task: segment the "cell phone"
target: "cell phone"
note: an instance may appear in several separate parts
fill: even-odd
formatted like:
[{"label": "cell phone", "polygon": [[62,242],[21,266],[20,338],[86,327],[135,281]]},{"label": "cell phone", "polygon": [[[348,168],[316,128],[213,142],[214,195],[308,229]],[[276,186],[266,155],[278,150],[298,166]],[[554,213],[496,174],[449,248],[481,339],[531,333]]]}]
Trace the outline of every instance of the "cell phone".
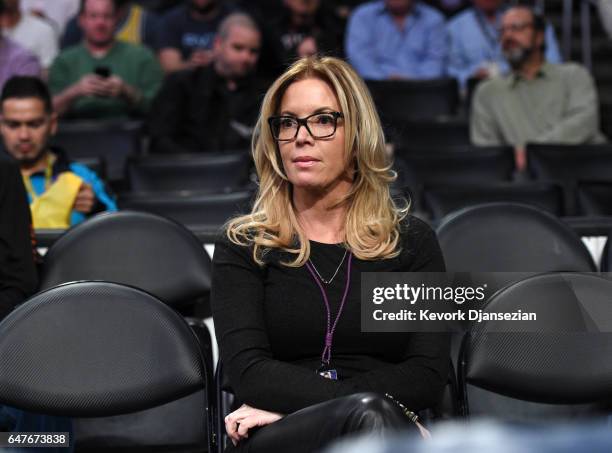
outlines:
[{"label": "cell phone", "polygon": [[110,77],[111,75],[111,71],[110,67],[106,66],[98,66],[94,69],[94,73],[101,77],[106,78]]}]

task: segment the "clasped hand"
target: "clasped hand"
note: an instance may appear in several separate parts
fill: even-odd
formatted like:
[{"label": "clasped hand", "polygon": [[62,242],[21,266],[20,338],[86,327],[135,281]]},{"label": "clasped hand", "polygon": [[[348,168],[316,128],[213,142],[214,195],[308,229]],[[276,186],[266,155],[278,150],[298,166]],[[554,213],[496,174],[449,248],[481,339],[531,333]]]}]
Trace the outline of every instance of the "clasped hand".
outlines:
[{"label": "clasped hand", "polygon": [[260,427],[268,425],[277,421],[284,416],[281,414],[254,408],[244,404],[240,408],[225,417],[225,421],[226,431],[232,442],[235,446],[242,439],[248,438],[250,429],[256,427]]}]

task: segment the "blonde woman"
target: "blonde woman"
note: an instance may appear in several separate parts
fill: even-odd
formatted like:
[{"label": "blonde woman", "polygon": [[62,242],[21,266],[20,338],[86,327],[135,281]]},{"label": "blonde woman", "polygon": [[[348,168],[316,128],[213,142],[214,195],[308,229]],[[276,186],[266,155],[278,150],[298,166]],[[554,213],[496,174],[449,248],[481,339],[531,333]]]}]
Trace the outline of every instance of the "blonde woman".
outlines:
[{"label": "blonde woman", "polygon": [[253,155],[261,183],[252,212],[229,222],[226,237],[217,243],[214,258],[212,307],[221,356],[232,387],[241,406],[226,418],[226,430],[232,442],[228,450],[256,452],[272,451],[311,452],[348,433],[415,426],[398,403],[414,412],[434,405],[440,397],[447,376],[448,336],[434,334],[362,333],[360,326],[360,273],[376,271],[444,271],[444,263],[435,235],[424,223],[410,216],[390,198],[389,185],[394,178],[387,161],[381,125],[367,87],[348,64],[335,57],[300,59],[275,81],[265,96],[253,140]]}]

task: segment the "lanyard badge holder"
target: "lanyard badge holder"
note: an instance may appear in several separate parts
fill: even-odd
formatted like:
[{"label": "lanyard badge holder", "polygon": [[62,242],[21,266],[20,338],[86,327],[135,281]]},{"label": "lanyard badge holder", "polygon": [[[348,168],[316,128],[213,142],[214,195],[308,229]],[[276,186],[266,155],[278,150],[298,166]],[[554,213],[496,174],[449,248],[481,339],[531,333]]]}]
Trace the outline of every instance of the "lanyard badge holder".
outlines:
[{"label": "lanyard badge holder", "polygon": [[333,380],[338,380],[337,370],[330,367],[331,359],[331,350],[333,341],[333,337],[338,322],[342,313],[347,297],[350,286],[350,280],[352,257],[352,253],[349,253],[347,269],[347,274],[345,287],[342,299],[336,316],[332,325],[331,320],[331,310],[327,294],[320,280],[317,276],[310,262],[306,262],[306,266],[312,277],[317,284],[321,292],[323,300],[326,310],[327,320],[325,340],[325,344],[321,358],[321,366],[315,371],[322,377]]}]

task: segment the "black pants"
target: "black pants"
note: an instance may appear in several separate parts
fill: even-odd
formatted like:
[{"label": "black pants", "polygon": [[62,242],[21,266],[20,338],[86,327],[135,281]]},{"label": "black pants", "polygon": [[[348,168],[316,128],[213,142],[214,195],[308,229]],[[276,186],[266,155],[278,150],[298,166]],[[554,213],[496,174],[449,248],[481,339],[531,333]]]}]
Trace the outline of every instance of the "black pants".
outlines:
[{"label": "black pants", "polygon": [[241,440],[235,448],[230,442],[226,452],[246,452],[255,453],[272,452],[277,453],[288,452],[297,453],[302,452],[309,453],[318,451],[340,437],[356,433],[383,433],[388,430],[408,430],[418,435],[418,429],[394,402],[383,396],[373,393],[360,393],[340,398],[307,407],[293,413],[274,423],[250,432],[248,439]]}]

